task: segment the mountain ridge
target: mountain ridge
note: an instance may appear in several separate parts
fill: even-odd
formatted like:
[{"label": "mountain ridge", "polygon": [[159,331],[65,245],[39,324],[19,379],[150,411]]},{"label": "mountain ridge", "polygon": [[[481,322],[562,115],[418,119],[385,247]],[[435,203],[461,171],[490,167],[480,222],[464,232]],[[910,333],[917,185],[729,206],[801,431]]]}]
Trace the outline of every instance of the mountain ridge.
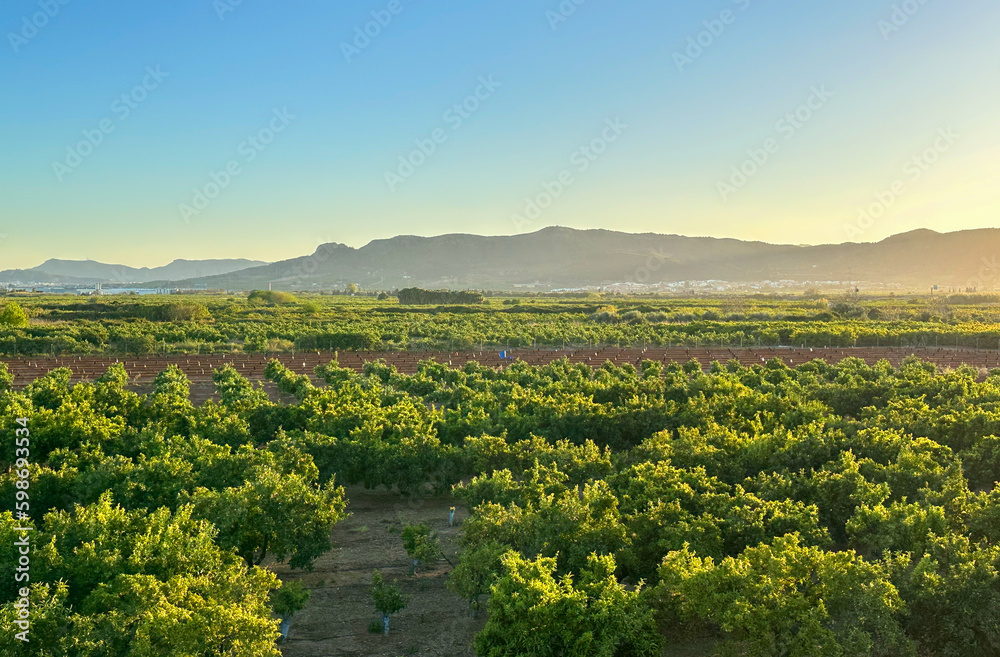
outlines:
[{"label": "mountain ridge", "polygon": [[366,289],[396,289],[413,286],[506,291],[535,285],[537,289],[578,288],[630,283],[644,285],[714,280],[741,283],[772,281],[808,282],[813,281],[864,282],[888,286],[928,288],[933,285],[996,288],[1000,272],[992,263],[983,274],[983,262],[993,263],[1000,252],[1000,229],[989,228],[943,233],[923,229],[895,235],[879,242],[814,245],[779,245],[763,242],[721,238],[548,227],[533,233],[505,236],[486,236],[458,233],[429,237],[406,235],[374,240],[359,248],[333,243],[319,245],[312,254],[223,275],[196,279],[188,282],[215,288],[242,290],[274,286],[278,289],[327,289],[355,283]]},{"label": "mountain ridge", "polygon": [[[430,237],[407,235],[376,239],[358,248],[335,242],[318,245],[312,254],[270,263],[248,260],[175,261],[160,268],[134,268],[84,261],[50,260],[31,270],[16,270],[54,279],[83,271],[95,282],[129,282],[160,287],[199,287],[234,290],[264,289],[317,290],[341,288],[352,282],[366,289],[384,290],[417,287],[508,291],[518,289],[572,289],[616,285],[642,289],[691,281],[722,281],[735,284],[835,282],[924,289],[934,285],[992,290],[1000,287],[1000,228],[987,228],[941,233],[923,228],[898,234],[877,242],[810,245],[772,244],[760,241],[650,233],[628,233],[604,229],[584,230],[554,226],[531,233],[497,236],[455,233]],[[179,278],[178,273],[192,265],[204,268],[220,267],[227,271],[205,271]],[[0,272],[1,282],[12,272]],[[115,277],[99,281],[100,275]]]},{"label": "mountain ridge", "polygon": [[224,275],[246,268],[269,264],[263,261],[244,259],[214,259],[198,260],[176,259],[166,265],[158,267],[131,267],[124,265],[103,263],[92,260],[71,260],[51,258],[39,265],[29,269],[0,271],[0,281],[10,283],[14,282],[92,285],[98,283],[134,284],[156,279],[168,282],[205,276]]}]

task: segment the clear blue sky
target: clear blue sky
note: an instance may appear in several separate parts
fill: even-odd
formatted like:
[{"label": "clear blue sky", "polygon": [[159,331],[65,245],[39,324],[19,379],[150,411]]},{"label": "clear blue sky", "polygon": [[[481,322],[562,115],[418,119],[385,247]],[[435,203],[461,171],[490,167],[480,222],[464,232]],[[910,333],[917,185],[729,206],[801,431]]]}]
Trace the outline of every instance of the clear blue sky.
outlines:
[{"label": "clear blue sky", "polygon": [[[586,0],[564,21],[554,22],[560,0],[512,0],[490,3],[399,0],[399,13],[365,46],[345,55],[344,47],[390,0],[343,2],[248,0],[223,12],[232,0],[110,1],[6,0],[0,10],[0,268],[34,266],[49,256],[155,266],[176,258],[245,257],[274,260],[312,252],[320,242],[363,243],[398,234],[508,234],[557,225],[728,237],[788,243],[871,241],[918,227],[949,230],[996,225],[1000,199],[1000,124],[996,119],[1000,90],[1000,5],[993,0],[928,0],[890,30],[895,0],[654,2],[650,0]],[[238,172],[198,215],[184,210],[232,161]],[[564,171],[572,180],[545,210],[527,219],[525,198],[538,198]],[[442,143],[407,178],[399,174],[399,159],[436,135]],[[768,160],[742,182],[732,168],[763,152]],[[705,47],[688,60],[677,59],[707,26],[719,33],[699,35]],[[864,221],[858,210],[878,201],[887,207]],[[479,92],[462,116],[450,108]],[[577,152],[597,138],[598,157]],[[796,110],[806,122],[778,123]],[[79,147],[86,130],[99,145]],[[246,141],[263,130],[267,145]],[[728,24],[711,22],[727,9]],[[833,96],[812,98],[814,87]]]}]

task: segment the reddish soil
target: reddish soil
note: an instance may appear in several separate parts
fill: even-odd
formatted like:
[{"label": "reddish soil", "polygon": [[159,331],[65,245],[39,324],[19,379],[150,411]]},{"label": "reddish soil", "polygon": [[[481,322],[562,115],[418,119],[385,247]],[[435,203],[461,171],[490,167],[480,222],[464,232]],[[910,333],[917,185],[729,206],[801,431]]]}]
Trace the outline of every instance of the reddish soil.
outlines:
[{"label": "reddish soil", "polygon": [[492,367],[503,367],[519,359],[533,365],[543,365],[565,357],[572,362],[599,366],[608,361],[621,365],[628,363],[637,365],[644,360],[667,362],[685,362],[696,359],[706,368],[714,361],[724,362],[734,359],[746,365],[763,362],[772,358],[779,358],[794,366],[819,358],[835,363],[849,357],[859,358],[871,364],[884,359],[896,367],[906,357],[914,355],[945,368],[954,368],[964,364],[981,369],[1000,368],[1000,351],[944,348],[847,348],[821,349],[799,348],[610,348],[559,350],[508,350],[502,359],[499,351],[432,352],[315,352],[268,355],[242,354],[187,356],[85,356],[2,358],[15,376],[15,386],[21,386],[55,368],[68,367],[74,372],[73,380],[92,380],[104,372],[111,364],[122,361],[137,387],[151,383],[156,374],[171,365],[177,365],[184,371],[193,384],[210,383],[213,369],[229,363],[250,380],[261,380],[268,360],[274,357],[295,373],[313,375],[313,368],[337,358],[341,366],[360,370],[366,362],[382,359],[404,373],[415,373],[420,361],[430,359],[458,367],[473,360]]}]

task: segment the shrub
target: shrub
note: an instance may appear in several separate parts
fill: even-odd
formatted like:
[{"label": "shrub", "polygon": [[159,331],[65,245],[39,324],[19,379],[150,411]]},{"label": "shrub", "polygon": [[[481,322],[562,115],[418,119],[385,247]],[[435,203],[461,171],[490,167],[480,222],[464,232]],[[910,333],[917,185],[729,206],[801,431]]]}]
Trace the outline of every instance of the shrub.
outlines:
[{"label": "shrub", "polygon": [[27,314],[21,306],[15,302],[8,302],[0,313],[0,325],[16,328],[26,327],[29,323]]},{"label": "shrub", "polygon": [[275,305],[286,305],[293,304],[298,302],[297,298],[293,295],[289,293],[281,291],[269,291],[253,290],[248,296],[248,302],[252,304]]}]

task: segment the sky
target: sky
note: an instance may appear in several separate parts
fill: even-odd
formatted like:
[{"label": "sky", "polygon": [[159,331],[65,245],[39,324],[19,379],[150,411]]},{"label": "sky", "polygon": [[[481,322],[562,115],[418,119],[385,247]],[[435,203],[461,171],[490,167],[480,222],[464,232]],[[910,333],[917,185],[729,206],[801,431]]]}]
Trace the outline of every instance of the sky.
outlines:
[{"label": "sky", "polygon": [[646,0],[508,0],[502,3],[429,0],[292,1],[288,0],[155,0],[94,3],[81,0],[4,0],[0,19],[0,269],[35,266],[50,257],[155,267],[177,258],[252,258],[271,261],[312,253],[320,243],[362,244],[400,234],[519,234],[554,225],[806,244],[873,241],[918,228],[946,231],[996,226],[1000,205],[1000,88],[1000,4],[992,0],[716,0],[683,3]]}]

